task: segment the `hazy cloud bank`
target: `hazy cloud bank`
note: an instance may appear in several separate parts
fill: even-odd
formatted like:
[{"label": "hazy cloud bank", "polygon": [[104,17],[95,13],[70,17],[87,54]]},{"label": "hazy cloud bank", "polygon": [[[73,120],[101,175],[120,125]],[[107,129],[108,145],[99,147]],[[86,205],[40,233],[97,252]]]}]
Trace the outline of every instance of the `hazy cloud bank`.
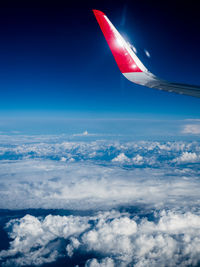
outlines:
[{"label": "hazy cloud bank", "polygon": [[107,141],[103,140],[99,141],[89,141],[85,142],[81,141],[65,141],[63,137],[41,136],[36,136],[31,138],[26,136],[21,137],[17,136],[12,139],[13,143],[9,144],[9,139],[4,138],[0,146],[0,208],[19,209],[38,208],[88,209],[92,208],[107,207],[126,204],[132,205],[138,203],[165,207],[166,204],[171,205],[175,203],[188,206],[199,202],[200,177],[200,147],[199,142],[163,142],[149,141],[131,142]]},{"label": "hazy cloud bank", "polygon": [[36,160],[26,159],[28,160],[8,161],[1,162],[0,197],[0,208],[9,209],[48,208],[77,209],[85,210],[93,208],[109,207],[126,204],[130,205],[141,204],[162,207],[166,205],[179,205],[187,207],[194,204],[199,203],[199,196],[200,184],[198,167],[197,170],[189,168],[179,169],[178,167],[168,168],[136,168],[132,169],[115,166],[107,166],[97,165],[93,163],[68,163],[59,161],[47,160]]}]

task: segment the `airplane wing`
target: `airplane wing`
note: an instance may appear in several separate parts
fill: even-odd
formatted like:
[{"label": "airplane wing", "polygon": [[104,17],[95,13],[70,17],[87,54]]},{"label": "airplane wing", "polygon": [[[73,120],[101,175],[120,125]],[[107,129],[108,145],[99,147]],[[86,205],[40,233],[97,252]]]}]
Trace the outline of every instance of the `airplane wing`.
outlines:
[{"label": "airplane wing", "polygon": [[166,91],[170,92],[174,92],[179,94],[183,94],[196,97],[200,97],[200,86],[170,82],[160,79],[150,72],[147,69],[142,63],[136,55],[132,49],[129,43],[124,40],[124,39],[116,29],[104,13],[98,10],[93,10],[94,14],[101,29],[109,46],[117,64],[122,74],[129,80],[134,83],[148,87]]}]

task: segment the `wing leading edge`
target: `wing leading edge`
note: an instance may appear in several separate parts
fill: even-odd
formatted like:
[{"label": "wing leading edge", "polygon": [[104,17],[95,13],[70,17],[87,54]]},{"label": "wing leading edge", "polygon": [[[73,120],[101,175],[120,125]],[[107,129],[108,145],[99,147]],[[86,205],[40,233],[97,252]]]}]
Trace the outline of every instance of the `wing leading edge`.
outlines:
[{"label": "wing leading edge", "polygon": [[200,98],[200,86],[169,82],[164,80],[160,79],[147,70],[146,68],[139,59],[131,48],[130,44],[128,44],[116,29],[104,13],[98,10],[93,10],[95,16],[100,27],[109,46],[117,64],[122,74],[129,80],[134,83],[148,87],[175,93],[187,95]]}]

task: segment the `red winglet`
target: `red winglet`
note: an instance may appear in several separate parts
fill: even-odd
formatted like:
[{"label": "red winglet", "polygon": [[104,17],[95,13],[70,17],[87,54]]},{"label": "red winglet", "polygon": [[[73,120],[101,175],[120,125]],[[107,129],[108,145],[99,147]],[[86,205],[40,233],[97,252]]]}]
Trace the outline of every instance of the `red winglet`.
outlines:
[{"label": "red winglet", "polygon": [[118,66],[121,72],[123,73],[138,72],[142,72],[142,71],[138,66],[133,58],[131,54],[130,49],[127,48],[127,44],[126,43],[122,37],[109,20],[104,13],[98,10],[93,10],[94,14],[101,29],[109,46]]}]

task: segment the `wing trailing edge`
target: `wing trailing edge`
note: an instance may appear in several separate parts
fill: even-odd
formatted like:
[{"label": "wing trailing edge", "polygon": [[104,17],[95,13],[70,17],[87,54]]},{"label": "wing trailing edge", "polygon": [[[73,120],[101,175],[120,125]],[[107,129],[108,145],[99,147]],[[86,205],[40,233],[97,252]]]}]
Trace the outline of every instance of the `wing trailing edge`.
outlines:
[{"label": "wing trailing edge", "polygon": [[147,69],[139,59],[131,48],[130,44],[124,40],[124,39],[104,13],[98,10],[93,10],[94,14],[101,29],[108,44],[118,66],[122,74],[129,80],[134,83],[144,86],[157,89],[175,93],[187,95],[200,98],[200,86],[169,82],[164,80],[160,79],[153,74],[149,71]]}]

